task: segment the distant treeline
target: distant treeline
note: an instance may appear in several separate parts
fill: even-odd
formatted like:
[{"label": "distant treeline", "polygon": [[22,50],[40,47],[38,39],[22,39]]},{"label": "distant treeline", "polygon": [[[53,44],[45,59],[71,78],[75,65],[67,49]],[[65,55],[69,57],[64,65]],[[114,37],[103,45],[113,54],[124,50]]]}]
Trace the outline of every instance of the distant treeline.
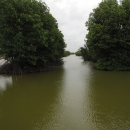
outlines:
[{"label": "distant treeline", "polygon": [[73,52],[68,51],[64,51],[64,57],[74,54]]}]

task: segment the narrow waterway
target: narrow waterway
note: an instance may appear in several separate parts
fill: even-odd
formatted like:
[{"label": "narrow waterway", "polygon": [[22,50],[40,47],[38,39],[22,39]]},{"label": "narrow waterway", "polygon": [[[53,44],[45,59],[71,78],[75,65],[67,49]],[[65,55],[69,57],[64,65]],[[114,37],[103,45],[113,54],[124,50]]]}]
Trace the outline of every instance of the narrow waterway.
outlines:
[{"label": "narrow waterway", "polygon": [[92,67],[92,63],[88,62],[84,62],[81,57],[76,57],[75,55],[71,55],[71,56],[63,58],[64,62],[64,65],[59,67],[58,69],[50,72],[33,74],[28,75],[16,76],[0,75],[0,130],[130,130],[130,72],[120,72],[102,71],[96,70]]}]

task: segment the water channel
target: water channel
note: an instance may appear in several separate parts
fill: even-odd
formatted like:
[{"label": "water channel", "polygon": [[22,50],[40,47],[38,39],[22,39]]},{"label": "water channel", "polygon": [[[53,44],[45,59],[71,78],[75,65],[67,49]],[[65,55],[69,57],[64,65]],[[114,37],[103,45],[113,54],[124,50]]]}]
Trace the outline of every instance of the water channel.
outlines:
[{"label": "water channel", "polygon": [[42,73],[33,74],[18,76],[0,75],[0,130],[130,130],[130,72],[118,72],[104,71],[94,70],[92,62],[84,62],[81,57],[76,57],[75,55],[71,55],[71,56],[63,58],[64,62],[64,66],[59,66],[58,69],[53,71]]}]

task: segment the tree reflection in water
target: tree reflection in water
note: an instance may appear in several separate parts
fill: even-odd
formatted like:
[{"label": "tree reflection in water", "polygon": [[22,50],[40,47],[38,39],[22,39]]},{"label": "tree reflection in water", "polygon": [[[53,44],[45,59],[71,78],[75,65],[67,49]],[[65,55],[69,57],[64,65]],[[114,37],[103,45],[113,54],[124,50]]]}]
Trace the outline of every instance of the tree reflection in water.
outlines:
[{"label": "tree reflection in water", "polygon": [[6,91],[7,87],[12,85],[12,77],[10,76],[0,76],[0,92]]}]

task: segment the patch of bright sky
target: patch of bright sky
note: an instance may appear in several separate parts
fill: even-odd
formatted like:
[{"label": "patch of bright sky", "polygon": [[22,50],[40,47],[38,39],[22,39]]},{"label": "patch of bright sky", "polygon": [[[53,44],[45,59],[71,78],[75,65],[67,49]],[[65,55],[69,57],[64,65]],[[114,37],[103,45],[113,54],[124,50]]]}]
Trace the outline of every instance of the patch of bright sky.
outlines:
[{"label": "patch of bright sky", "polygon": [[57,21],[59,26],[58,26],[59,28],[62,32],[64,36],[64,39],[67,45],[66,51],[67,50],[68,50],[72,52],[76,52],[80,47],[84,46],[85,43],[84,40],[87,33],[87,28],[85,27],[85,23],[88,19],[89,15],[92,11],[92,10],[98,6],[98,5],[102,0],[66,0],[41,0],[45,2],[50,9],[50,13],[55,17]]}]

